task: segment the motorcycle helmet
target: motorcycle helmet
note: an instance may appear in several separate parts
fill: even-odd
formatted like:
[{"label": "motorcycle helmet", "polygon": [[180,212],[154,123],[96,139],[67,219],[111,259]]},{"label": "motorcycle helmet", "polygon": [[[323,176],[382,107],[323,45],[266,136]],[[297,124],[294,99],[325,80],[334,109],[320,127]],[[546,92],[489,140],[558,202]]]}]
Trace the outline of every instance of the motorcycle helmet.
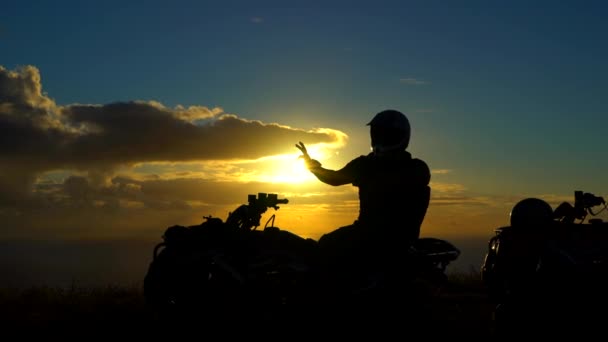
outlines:
[{"label": "motorcycle helmet", "polygon": [[410,138],[410,123],[406,116],[402,113],[396,110],[385,110],[376,114],[372,120],[366,125],[370,126],[371,145],[372,149],[375,153],[381,153],[394,150],[403,150],[408,147]]},{"label": "motorcycle helmet", "polygon": [[518,202],[512,209],[510,213],[510,223],[512,227],[543,227],[550,223],[553,219],[553,208],[545,201],[538,198],[527,198]]}]

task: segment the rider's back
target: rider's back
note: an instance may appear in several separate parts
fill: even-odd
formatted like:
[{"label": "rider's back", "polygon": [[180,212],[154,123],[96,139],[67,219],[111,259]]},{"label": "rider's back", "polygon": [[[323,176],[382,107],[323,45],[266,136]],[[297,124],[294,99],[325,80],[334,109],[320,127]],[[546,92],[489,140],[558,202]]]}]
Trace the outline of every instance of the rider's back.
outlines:
[{"label": "rider's back", "polygon": [[397,237],[410,241],[417,239],[420,233],[420,228],[426,213],[430,199],[430,172],[426,163],[419,159],[412,158],[409,152],[401,151],[390,155],[378,156],[372,153],[358,158],[352,162],[358,164],[358,172],[352,185],[359,187],[359,195],[360,207],[358,223],[373,228],[375,233],[392,238]]}]

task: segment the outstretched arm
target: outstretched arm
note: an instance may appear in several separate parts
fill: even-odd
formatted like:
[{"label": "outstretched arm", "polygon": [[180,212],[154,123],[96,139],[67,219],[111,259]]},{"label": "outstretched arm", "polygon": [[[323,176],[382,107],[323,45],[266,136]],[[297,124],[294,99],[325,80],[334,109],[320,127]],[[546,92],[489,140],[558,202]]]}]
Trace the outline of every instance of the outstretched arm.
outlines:
[{"label": "outstretched arm", "polygon": [[353,176],[349,173],[344,171],[344,169],[337,171],[323,168],[320,162],[310,157],[305,146],[302,142],[295,145],[303,154],[298,158],[303,158],[305,162],[308,169],[321,181],[327,184],[334,186],[342,185],[354,182]]}]

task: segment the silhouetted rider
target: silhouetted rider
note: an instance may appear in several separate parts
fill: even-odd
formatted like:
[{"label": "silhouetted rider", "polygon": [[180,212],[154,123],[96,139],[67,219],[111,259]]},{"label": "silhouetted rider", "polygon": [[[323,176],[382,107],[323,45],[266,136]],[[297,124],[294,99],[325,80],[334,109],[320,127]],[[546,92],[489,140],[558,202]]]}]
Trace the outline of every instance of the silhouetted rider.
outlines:
[{"label": "silhouetted rider", "polygon": [[308,168],[319,180],[333,186],[351,184],[359,188],[359,198],[360,206],[358,218],[352,225],[341,227],[322,236],[318,242],[328,262],[343,267],[349,264],[354,267],[362,266],[359,262],[377,257],[384,259],[397,257],[405,255],[412,242],[419,238],[421,225],[426,214],[430,199],[430,169],[423,160],[415,158],[406,150],[410,140],[410,122],[404,114],[395,110],[385,110],[376,114],[369,123],[372,149],[371,153],[357,157],[338,170],[330,170],[322,167],[320,163],[309,156],[303,143],[299,142],[296,146],[302,152]]}]

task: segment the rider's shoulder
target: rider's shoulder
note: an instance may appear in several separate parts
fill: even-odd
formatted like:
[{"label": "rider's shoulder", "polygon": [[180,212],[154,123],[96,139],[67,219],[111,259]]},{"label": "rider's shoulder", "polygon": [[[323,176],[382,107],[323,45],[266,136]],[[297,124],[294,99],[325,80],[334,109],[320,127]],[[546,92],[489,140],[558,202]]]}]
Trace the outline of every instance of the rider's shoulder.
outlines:
[{"label": "rider's shoulder", "polygon": [[418,169],[424,170],[426,170],[425,169],[430,171],[428,164],[423,160],[419,158],[412,158],[412,163],[413,167],[420,168]]},{"label": "rider's shoulder", "polygon": [[416,176],[416,178],[420,180],[420,182],[427,184],[430,182],[431,174],[431,173],[430,169],[428,165],[424,160],[417,158],[412,158],[412,166],[413,172]]},{"label": "rider's shoulder", "polygon": [[368,155],[360,155],[360,156],[353,159],[343,168],[348,170],[365,168],[369,163],[369,160]]}]

